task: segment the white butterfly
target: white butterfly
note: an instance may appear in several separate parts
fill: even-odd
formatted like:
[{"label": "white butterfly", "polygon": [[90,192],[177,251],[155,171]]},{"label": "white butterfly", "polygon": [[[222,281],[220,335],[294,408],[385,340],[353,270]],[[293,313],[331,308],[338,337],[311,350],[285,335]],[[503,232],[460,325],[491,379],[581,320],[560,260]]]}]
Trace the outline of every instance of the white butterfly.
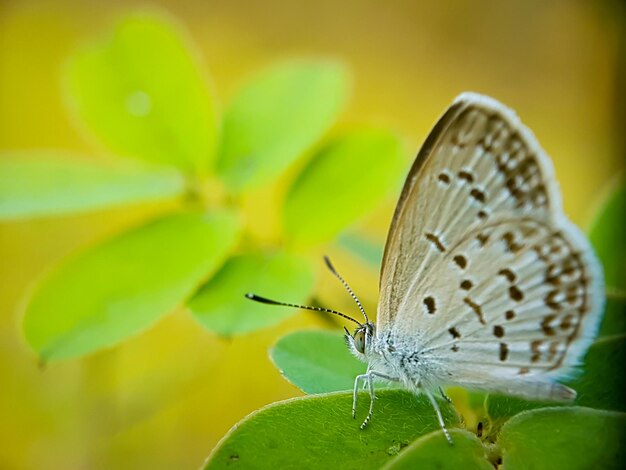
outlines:
[{"label": "white butterfly", "polygon": [[[433,393],[449,385],[540,400],[572,401],[577,392],[557,382],[571,375],[596,333],[605,302],[602,269],[584,235],[564,217],[550,160],[531,133],[511,110],[493,99],[473,93],[461,94],[433,127],[408,174],[388,234],[381,271],[377,324],[370,321],[348,285],[327,261],[331,270],[346,286],[366,318],[352,334],[346,333],[347,343],[354,354],[369,365],[366,373],[355,378],[353,412],[354,417],[359,383],[364,380],[371,394],[370,410],[360,428],[366,427],[373,413],[375,379],[394,380],[413,392],[426,394],[434,408],[446,438],[452,443]],[[255,300],[286,305],[249,294]],[[334,310],[307,307],[342,315]]]}]

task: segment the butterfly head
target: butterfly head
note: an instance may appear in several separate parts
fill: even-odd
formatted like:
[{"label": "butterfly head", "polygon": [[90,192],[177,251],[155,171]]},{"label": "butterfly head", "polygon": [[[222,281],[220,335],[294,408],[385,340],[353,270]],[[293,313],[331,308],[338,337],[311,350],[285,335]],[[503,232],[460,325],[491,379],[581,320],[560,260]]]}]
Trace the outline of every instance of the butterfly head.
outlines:
[{"label": "butterfly head", "polygon": [[349,330],[344,327],[346,341],[349,348],[358,359],[365,360],[366,355],[371,349],[375,333],[375,327],[374,323],[370,321],[361,303],[345,280],[337,272],[328,257],[324,257],[325,263],[334,276],[342,283],[356,303],[364,318],[365,322],[363,323],[341,312],[323,307],[307,306],[277,301],[262,297],[252,293],[247,293],[245,297],[254,301],[267,304],[291,307],[333,314],[344,318],[358,325],[353,334],[350,334]]},{"label": "butterfly head", "polygon": [[360,359],[364,359],[367,351],[372,347],[375,330],[375,324],[367,320],[367,322],[357,327],[352,335],[348,329],[344,327],[346,342],[349,348],[356,357]]}]

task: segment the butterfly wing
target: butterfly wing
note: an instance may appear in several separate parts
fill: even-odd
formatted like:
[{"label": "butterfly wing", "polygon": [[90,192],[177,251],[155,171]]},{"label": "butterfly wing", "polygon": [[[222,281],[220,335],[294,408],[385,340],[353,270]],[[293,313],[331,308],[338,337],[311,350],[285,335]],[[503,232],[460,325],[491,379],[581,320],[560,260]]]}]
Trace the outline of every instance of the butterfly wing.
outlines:
[{"label": "butterfly wing", "polygon": [[476,382],[484,382],[488,376],[513,377],[543,374],[562,376],[576,363],[595,333],[603,307],[603,285],[601,269],[586,240],[563,215],[558,191],[550,162],[532,134],[509,109],[492,99],[474,94],[462,94],[435,126],[420,152],[404,186],[387,239],[381,274],[378,331],[392,331],[402,335],[417,331],[416,340],[433,361],[441,361],[440,369],[459,378],[459,371],[473,371]]}]

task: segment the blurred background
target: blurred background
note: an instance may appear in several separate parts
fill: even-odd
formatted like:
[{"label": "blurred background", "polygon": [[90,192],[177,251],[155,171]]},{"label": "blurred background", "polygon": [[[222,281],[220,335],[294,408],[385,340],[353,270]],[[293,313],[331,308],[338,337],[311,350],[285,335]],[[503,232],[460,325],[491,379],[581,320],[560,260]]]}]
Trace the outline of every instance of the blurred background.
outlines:
[{"label": "blurred background", "polygon": [[[372,123],[393,129],[405,137],[412,156],[436,119],[457,94],[467,89],[491,95],[514,108],[552,157],[563,194],[565,213],[584,229],[603,191],[624,167],[626,82],[625,15],[620,3],[572,1],[384,2],[364,0],[303,2],[271,1],[43,1],[5,0],[0,3],[0,154],[39,148],[61,149],[99,159],[99,155],[71,121],[61,93],[60,71],[67,58],[86,41],[107,31],[118,18],[139,8],[165,10],[186,27],[212,77],[218,96],[226,103],[247,76],[279,59],[298,57],[330,57],[344,61],[353,74],[353,94],[338,124]],[[199,326],[184,308],[172,313],[145,332],[107,350],[83,358],[52,363],[43,370],[22,336],[23,300],[34,280],[48,267],[74,251],[94,244],[163,210],[155,203],[59,218],[0,223],[0,431],[0,468],[197,468],[227,430],[247,414],[264,405],[301,394],[272,365],[266,353],[278,337],[289,331],[313,327],[333,327],[329,320],[304,311],[273,328],[225,340]],[[372,313],[377,299],[377,270],[328,247],[311,249],[312,258],[328,252]],[[316,298],[332,308],[354,311],[349,298],[326,272],[317,276]],[[361,222],[360,228],[382,247],[396,195]],[[260,225],[275,223],[275,217],[264,213],[271,198],[261,190],[257,202],[248,208]],[[362,168],[344,178],[357,178]],[[407,156],[407,171],[413,157]],[[274,230],[261,226],[259,232]]]}]

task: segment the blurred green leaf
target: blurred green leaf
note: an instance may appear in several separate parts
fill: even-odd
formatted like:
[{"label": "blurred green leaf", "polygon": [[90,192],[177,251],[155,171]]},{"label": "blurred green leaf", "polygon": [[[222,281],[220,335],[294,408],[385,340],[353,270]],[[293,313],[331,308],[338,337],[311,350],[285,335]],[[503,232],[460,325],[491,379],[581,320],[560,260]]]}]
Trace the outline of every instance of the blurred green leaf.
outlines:
[{"label": "blurred green leaf", "polygon": [[384,247],[382,243],[371,240],[364,236],[354,232],[344,232],[338,237],[337,244],[342,248],[367,264],[373,268],[380,269],[382,261]]},{"label": "blurred green leaf", "polygon": [[250,291],[272,298],[285,299],[290,302],[302,304],[306,301],[314,287],[314,277],[311,266],[307,260],[289,253],[254,253],[232,257],[213,278],[187,303],[195,318],[208,329],[225,336],[253,331],[257,329],[273,325],[298,312],[295,308],[275,307],[257,303],[245,298],[244,294]]},{"label": "blurred green leaf", "polygon": [[497,444],[503,451],[503,469],[531,469],[536,468],[574,470],[585,470],[598,468],[607,469],[622,469],[626,456],[626,449],[623,444],[626,437],[626,414],[579,407],[547,408],[524,412],[512,418],[503,427]]},{"label": "blurred green leaf", "polygon": [[398,184],[406,168],[406,160],[402,143],[398,137],[384,130],[364,129],[354,131],[332,141],[310,161],[288,192],[284,214],[287,234],[295,241],[301,243],[312,243],[328,241],[342,230],[368,213],[388,195]]},{"label": "blurred green leaf", "polygon": [[194,50],[183,29],[165,16],[144,15],[138,14],[124,19],[118,23],[111,37],[76,52],[65,71],[65,85],[70,104],[83,125],[103,144],[116,153],[157,163],[174,165],[188,172],[206,171],[214,157],[218,135],[218,125],[215,100],[210,91],[209,84]]},{"label": "blurred green leaf", "polygon": [[603,265],[607,290],[617,290],[626,297],[626,180],[622,177],[609,194],[602,206],[590,230],[590,240]]},{"label": "blurred green leaf", "polygon": [[27,305],[24,320],[24,330],[27,341],[44,361],[79,356],[116,343],[147,328],[184,301],[202,280],[219,266],[233,246],[238,234],[238,221],[231,213],[223,211],[209,214],[188,213],[169,216],[115,237],[100,245],[74,255],[57,266],[40,280]]},{"label": "blurred green leaf", "polygon": [[[378,469],[415,439],[428,433],[440,429],[433,409],[425,396],[416,396],[408,392],[399,390],[382,390],[378,392],[373,419],[365,430],[359,430],[359,426],[366,415],[369,404],[369,394],[360,392],[356,420],[351,418],[352,394],[348,393],[309,396],[272,404],[253,413],[239,423],[223,438],[207,460],[205,469],[218,469],[230,467],[279,469],[286,468],[338,468]],[[445,422],[452,426],[458,421],[450,406],[442,405]]]},{"label": "blurred green leaf", "polygon": [[578,377],[567,383],[579,393],[575,403],[580,405],[603,409],[622,411],[626,411],[626,399],[623,394],[626,389],[626,376],[621,372],[626,360],[626,334],[601,338],[595,341],[590,348],[585,358],[584,365],[584,372]]},{"label": "blurred green leaf", "polygon": [[600,337],[609,336],[622,333],[626,333],[626,299],[614,299],[610,297],[606,299],[605,312],[601,324],[599,334]]},{"label": "blurred green leaf", "polygon": [[161,168],[148,168],[132,165],[113,165],[67,157],[55,152],[29,152],[0,157],[0,219],[18,219],[41,216],[49,216],[86,211],[129,203],[170,198],[182,193],[184,189],[183,177],[173,169]]},{"label": "blurred green leaf", "polygon": [[525,400],[517,397],[495,394],[488,394],[485,399],[485,409],[490,422],[491,429],[490,432],[498,428],[507,420],[511,417],[521,412],[529,410],[548,407],[565,406],[562,404],[544,401],[537,401]]},{"label": "blurred green leaf", "polygon": [[451,429],[450,433],[454,441],[454,445],[450,445],[441,431],[436,431],[419,438],[412,443],[396,457],[388,462],[382,469],[387,470],[400,470],[404,469],[411,470],[417,469],[422,470],[455,470],[463,468],[474,470],[493,470],[494,466],[489,462],[485,448],[476,436],[464,430],[458,429]]},{"label": "blurred green leaf", "polygon": [[281,338],[271,350],[270,355],[275,364],[285,378],[306,393],[320,393],[345,390],[352,390],[356,376],[365,373],[366,365],[355,358],[349,351],[341,334],[327,331],[297,331]]},{"label": "blurred green leaf", "polygon": [[346,99],[348,84],[347,72],[341,64],[328,61],[298,60],[280,64],[258,75],[240,90],[226,110],[220,159],[218,164],[219,172],[231,191],[236,192],[265,183],[278,175],[325,133],[334,122]]}]

